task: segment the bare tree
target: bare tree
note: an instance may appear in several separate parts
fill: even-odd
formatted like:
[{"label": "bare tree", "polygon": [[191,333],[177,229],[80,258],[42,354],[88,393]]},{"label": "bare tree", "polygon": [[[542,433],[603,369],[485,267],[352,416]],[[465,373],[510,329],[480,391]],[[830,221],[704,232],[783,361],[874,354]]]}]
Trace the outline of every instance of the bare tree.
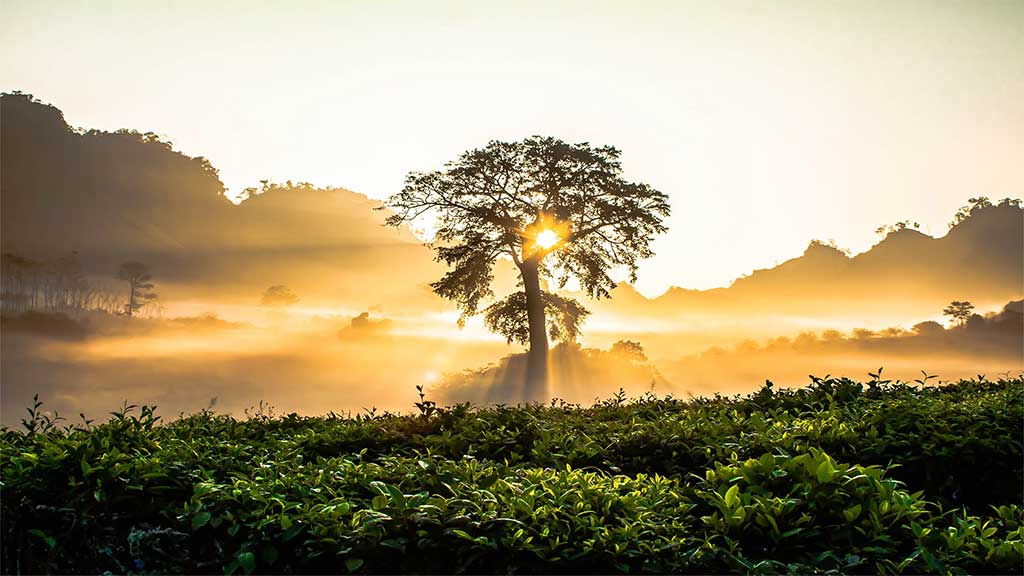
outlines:
[{"label": "bare tree", "polygon": [[4,253],[1,260],[0,271],[2,308],[5,313],[22,313],[31,310],[57,312],[77,312],[89,309],[92,293],[92,288],[82,269],[77,251],[70,254],[50,261],[37,261],[11,253]]}]

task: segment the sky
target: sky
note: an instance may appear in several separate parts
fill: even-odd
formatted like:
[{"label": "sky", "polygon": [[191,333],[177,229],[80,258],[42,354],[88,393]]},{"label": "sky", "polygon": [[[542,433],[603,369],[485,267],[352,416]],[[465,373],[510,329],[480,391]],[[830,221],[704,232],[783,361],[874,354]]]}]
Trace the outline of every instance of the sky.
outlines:
[{"label": "sky", "polygon": [[874,228],[903,219],[919,221],[926,232],[942,236],[953,213],[972,196],[1021,197],[1024,182],[1024,2],[713,2],[173,2],[60,2],[5,0],[0,4],[0,91],[24,91],[60,108],[73,126],[104,129],[130,128],[162,134],[185,154],[210,158],[231,194],[267,178],[340,186],[381,199],[399,190],[408,171],[431,170],[492,139],[514,140],[535,134],[620,147],[626,176],[669,194],[673,208],[669,232],[655,241],[656,256],[641,266],[637,288],[651,296],[673,285],[699,289],[725,285],[740,275],[799,255],[812,238],[829,239],[858,253],[878,241]]}]

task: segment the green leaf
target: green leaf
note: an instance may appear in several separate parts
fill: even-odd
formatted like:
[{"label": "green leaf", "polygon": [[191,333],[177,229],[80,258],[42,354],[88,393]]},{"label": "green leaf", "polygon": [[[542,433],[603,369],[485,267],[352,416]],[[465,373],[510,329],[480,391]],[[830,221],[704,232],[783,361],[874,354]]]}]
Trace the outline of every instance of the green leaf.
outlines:
[{"label": "green leaf", "polygon": [[211,517],[211,513],[204,511],[196,514],[192,517],[191,524],[193,530],[197,530],[203,527],[210,521]]},{"label": "green leaf", "polygon": [[844,510],[843,513],[844,517],[847,522],[851,522],[860,516],[862,509],[862,505],[858,504]]},{"label": "green leaf", "polygon": [[293,523],[289,516],[283,514],[280,519],[280,525],[283,530],[287,530],[291,527]]},{"label": "green leaf", "polygon": [[393,502],[400,503],[404,502],[405,498],[403,493],[396,487],[389,485],[384,486]]},{"label": "green leaf", "polygon": [[255,568],[255,555],[251,552],[247,551],[241,553],[237,556],[237,560],[241,568],[248,574],[252,573]]},{"label": "green leaf", "polygon": [[354,572],[363,566],[365,560],[356,558],[350,558],[345,560],[345,564],[346,568],[349,572]]},{"label": "green leaf", "polygon": [[303,527],[301,524],[296,524],[287,529],[283,535],[283,539],[285,542],[289,541],[302,531]]},{"label": "green leaf", "polygon": [[56,544],[56,540],[42,531],[37,529],[32,529],[28,532],[41,538],[46,542],[47,546],[51,549],[55,548]]},{"label": "green leaf", "polygon": [[824,483],[830,482],[835,476],[836,472],[831,462],[827,459],[819,464],[816,475],[819,482]]},{"label": "green leaf", "polygon": [[728,489],[724,497],[724,500],[727,507],[731,509],[736,507],[736,506],[739,501],[739,485],[734,485]]}]

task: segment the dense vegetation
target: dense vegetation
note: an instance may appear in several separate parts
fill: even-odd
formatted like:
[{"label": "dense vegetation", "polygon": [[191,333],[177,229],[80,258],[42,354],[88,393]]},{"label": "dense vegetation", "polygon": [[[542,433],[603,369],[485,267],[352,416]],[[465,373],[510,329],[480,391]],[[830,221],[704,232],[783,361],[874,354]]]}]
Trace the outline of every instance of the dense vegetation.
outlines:
[{"label": "dense vegetation", "polygon": [[770,384],[746,398],[608,400],[588,408],[570,405],[442,409],[425,400],[417,404],[420,414],[272,418],[261,410],[243,421],[205,411],[162,425],[151,408],[117,411],[108,423],[59,428],[33,407],[21,431],[4,430],[0,444],[3,490],[2,560],[4,572],[452,572],[794,572],[829,571],[873,573],[1021,572],[1024,553],[1022,450],[1024,379],[979,380],[936,386],[887,382],[876,375],[866,384],[826,377],[801,390],[774,390]]}]

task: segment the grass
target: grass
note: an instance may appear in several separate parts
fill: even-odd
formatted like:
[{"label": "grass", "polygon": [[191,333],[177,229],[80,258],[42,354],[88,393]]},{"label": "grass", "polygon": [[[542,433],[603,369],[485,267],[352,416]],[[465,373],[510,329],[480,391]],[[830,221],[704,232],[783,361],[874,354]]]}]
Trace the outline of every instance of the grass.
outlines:
[{"label": "grass", "polygon": [[875,374],[870,382],[816,377],[806,389],[775,391],[770,384],[747,397],[682,400],[649,396],[630,400],[621,395],[589,407],[566,405],[475,408],[465,405],[443,408],[421,399],[417,414],[272,418],[262,409],[242,420],[206,411],[163,424],[151,407],[125,407],[101,425],[59,426],[33,406],[20,431],[4,430],[0,439],[2,483],[2,559],[4,572],[224,573],[471,572],[875,573],[1020,572],[1024,567],[1023,457],[1024,379],[976,380],[931,387],[888,381]]}]

